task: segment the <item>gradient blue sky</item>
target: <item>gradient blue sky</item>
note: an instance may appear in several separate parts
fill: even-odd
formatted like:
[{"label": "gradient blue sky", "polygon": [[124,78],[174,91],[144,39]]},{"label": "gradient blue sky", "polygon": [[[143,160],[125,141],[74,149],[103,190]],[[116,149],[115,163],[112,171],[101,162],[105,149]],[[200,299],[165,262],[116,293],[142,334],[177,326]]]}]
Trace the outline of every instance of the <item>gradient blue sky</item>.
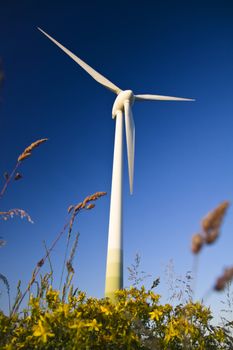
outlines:
[{"label": "gradient blue sky", "polygon": [[[68,206],[81,200],[87,195],[97,191],[107,191],[108,195],[100,200],[94,210],[81,215],[74,229],[81,234],[74,266],[76,271],[74,283],[90,296],[103,297],[104,290],[113,147],[115,122],[111,119],[111,109],[115,98],[113,94],[90,78],[83,70],[37,30],[38,25],[97,70],[123,89],[131,89],[136,93],[152,93],[197,98],[196,102],[156,102],[136,103],[133,109],[136,127],[136,146],[134,196],[129,195],[128,172],[125,153],[124,187],[124,284],[129,286],[127,268],[133,261],[137,251],[142,257],[141,268],[154,277],[162,277],[158,291],[166,298],[168,294],[164,269],[172,258],[177,274],[183,274],[192,267],[193,258],[189,250],[191,235],[199,230],[201,218],[223,200],[232,200],[233,196],[233,43],[233,6],[231,1],[100,1],[13,1],[0,5],[0,55],[4,63],[5,81],[0,108],[0,145],[1,153],[0,168],[2,173],[12,169],[19,154],[32,142],[48,136],[49,141],[34,152],[32,157],[22,164],[21,171],[24,177],[21,181],[12,183],[1,202],[1,209],[22,208],[29,212],[36,223],[32,225],[17,218],[0,224],[0,235],[8,241],[0,253],[0,271],[9,278],[13,297],[18,279],[26,286],[36,262],[44,255],[43,240],[50,244],[62,227],[66,219]],[[233,213],[231,207],[223,226],[221,237],[214,246],[205,248],[200,258],[196,297],[200,299],[212,285],[224,266],[232,265],[233,229]],[[59,282],[66,236],[56,247],[51,257],[56,277]],[[208,300],[217,314],[222,296],[213,294]],[[1,308],[6,308],[6,296],[2,287]],[[144,283],[150,288],[152,278]]]}]

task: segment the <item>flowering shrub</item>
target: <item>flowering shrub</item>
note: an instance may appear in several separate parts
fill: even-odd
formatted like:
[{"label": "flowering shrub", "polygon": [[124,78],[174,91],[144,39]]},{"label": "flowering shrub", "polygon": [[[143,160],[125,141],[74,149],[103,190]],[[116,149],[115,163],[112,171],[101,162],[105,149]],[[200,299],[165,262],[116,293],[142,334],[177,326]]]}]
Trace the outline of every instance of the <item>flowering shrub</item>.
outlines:
[{"label": "flowering shrub", "polygon": [[133,287],[116,292],[116,302],[112,303],[108,298],[101,299],[89,298],[82,291],[74,291],[71,286],[66,302],[64,302],[57,291],[48,286],[42,295],[36,297],[31,294],[28,306],[21,314],[17,313],[10,316],[0,313],[0,348],[6,350],[33,349],[75,349],[79,350],[94,349],[156,349],[232,349],[233,344],[232,339],[224,328],[211,326],[210,322],[212,318],[210,310],[201,304],[191,302],[173,307],[169,304],[160,305],[160,296],[151,290],[146,291],[144,287],[138,289]]}]

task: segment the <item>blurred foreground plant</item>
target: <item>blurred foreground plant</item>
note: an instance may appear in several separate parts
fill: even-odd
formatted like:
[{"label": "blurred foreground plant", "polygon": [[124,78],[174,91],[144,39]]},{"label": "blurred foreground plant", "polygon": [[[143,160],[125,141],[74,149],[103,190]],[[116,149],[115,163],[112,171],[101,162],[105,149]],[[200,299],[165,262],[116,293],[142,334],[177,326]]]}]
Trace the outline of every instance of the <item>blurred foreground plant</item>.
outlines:
[{"label": "blurred foreground plant", "polygon": [[191,249],[194,254],[198,254],[201,250],[204,244],[213,244],[219,236],[222,223],[225,215],[230,204],[228,201],[225,201],[221,203],[220,202],[219,206],[212,211],[207,214],[202,220],[201,224],[202,230],[203,231],[192,236],[192,244]]},{"label": "blurred foreground plant", "polygon": [[[202,219],[201,224],[202,231],[192,236],[191,250],[194,255],[193,272],[194,277],[193,280],[195,284],[197,278],[198,262],[198,258],[201,251],[204,245],[207,244],[207,245],[215,243],[219,236],[222,223],[230,204],[229,201],[224,201],[218,205],[215,209],[211,211]],[[224,273],[217,279],[213,287],[207,292],[205,297],[210,295],[211,292],[215,290],[216,292],[222,291],[233,278],[233,266],[226,268],[225,269]],[[195,287],[193,283],[193,295],[194,293]]]}]

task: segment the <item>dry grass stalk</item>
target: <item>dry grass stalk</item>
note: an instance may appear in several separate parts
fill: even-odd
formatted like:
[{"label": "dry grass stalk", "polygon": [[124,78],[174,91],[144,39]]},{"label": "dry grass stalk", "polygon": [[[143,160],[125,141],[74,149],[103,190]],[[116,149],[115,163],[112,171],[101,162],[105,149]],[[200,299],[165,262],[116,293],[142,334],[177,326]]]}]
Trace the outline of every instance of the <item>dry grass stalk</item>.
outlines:
[{"label": "dry grass stalk", "polygon": [[5,79],[5,76],[3,68],[2,60],[0,57],[0,86],[1,88],[3,84]]},{"label": "dry grass stalk", "polygon": [[7,277],[0,273],[0,280],[2,281],[6,288],[8,297],[8,301],[9,313],[10,313],[11,306],[10,297],[10,285],[8,281]]},{"label": "dry grass stalk", "polygon": [[98,200],[98,199],[107,194],[106,192],[97,192],[87,197],[82,201],[75,205],[70,205],[67,210],[68,210],[68,213],[72,213],[69,223],[69,227],[68,232],[67,241],[65,253],[62,270],[59,287],[59,289],[61,288],[64,272],[67,258],[68,248],[70,240],[72,230],[76,215],[82,210],[87,209],[85,210],[90,210],[94,208],[96,204],[90,203],[90,202]]},{"label": "dry grass stalk", "polygon": [[201,249],[204,243],[204,239],[202,235],[198,233],[194,235],[193,234],[192,240],[192,244],[191,249],[194,254],[200,253],[199,252]]},{"label": "dry grass stalk", "polygon": [[70,256],[68,260],[68,261],[72,266],[73,262],[73,261],[77,247],[78,244],[79,234],[80,233],[76,234],[75,240],[71,250]]},{"label": "dry grass stalk", "polygon": [[74,274],[75,273],[72,263],[68,260],[66,264],[66,265],[68,272],[69,273],[73,273]]},{"label": "dry grass stalk", "polygon": [[203,219],[201,223],[205,238],[205,242],[208,244],[215,242],[215,241],[219,235],[220,231],[220,228],[224,217],[229,206],[229,202],[228,201],[224,201],[215,209],[211,212],[207,214],[207,216]]},{"label": "dry grass stalk", "polygon": [[[14,169],[13,170],[10,175],[6,172],[4,173],[5,183],[0,193],[0,198],[3,196],[13,176],[15,180],[18,180],[22,178],[22,175],[18,172],[16,173],[21,161],[30,155],[32,150],[37,147],[42,143],[48,140],[46,139],[42,139],[33,143],[28,147],[24,150],[24,151],[19,157]],[[33,222],[29,214],[24,210],[16,208],[15,208],[8,211],[6,211],[0,212],[0,219],[7,220],[14,217],[15,216],[19,216],[22,218],[20,219],[26,218],[30,223],[34,223]],[[6,286],[8,295],[9,303],[9,313],[11,312],[10,299],[10,287],[7,279],[4,275],[0,274],[0,278]],[[17,288],[18,292],[16,300],[12,309],[12,313],[17,307],[18,303],[20,304],[22,299],[23,299],[20,291],[20,281]],[[0,238],[0,247],[4,245],[5,241]],[[2,78],[1,73],[1,66],[0,69],[0,83]],[[35,280],[35,275],[33,272],[33,276],[32,281]],[[34,282],[30,282],[29,285],[29,289],[32,284]],[[44,262],[41,261],[40,266],[42,266]]]},{"label": "dry grass stalk", "polygon": [[69,287],[73,277],[75,271],[73,267],[73,261],[77,247],[78,244],[79,234],[80,233],[76,234],[75,240],[72,247],[71,251],[70,256],[66,263],[67,273],[66,280],[63,287],[62,296],[62,301],[64,302],[66,297],[67,291]]},{"label": "dry grass stalk", "polygon": [[0,247],[4,246],[6,243],[7,242],[1,239],[0,240]]},{"label": "dry grass stalk", "polygon": [[[83,201],[78,203],[79,204],[74,205],[70,205],[67,210],[69,214],[70,213],[73,212],[72,217],[76,215],[81,209],[87,209],[89,210],[94,208],[95,206],[95,204],[89,202],[95,201],[101,197],[107,194],[105,193],[107,192],[97,192],[91,195],[86,197]],[[71,223],[73,223],[73,221],[71,217]],[[91,204],[88,204],[89,203]]]},{"label": "dry grass stalk", "polygon": [[46,253],[47,255],[48,254],[48,258],[49,265],[50,269],[50,274],[49,272],[51,281],[50,285],[53,285],[53,273],[54,275],[53,270],[52,263],[50,258],[50,254],[49,256],[48,251],[48,249],[45,241],[43,241],[44,246]]},{"label": "dry grass stalk", "polygon": [[215,242],[218,237],[220,233],[220,229],[225,215],[228,208],[230,204],[228,201],[223,201],[225,202],[220,203],[220,205],[212,211],[208,213],[206,217],[205,216],[201,223],[202,231],[203,232],[193,235],[192,240],[191,249],[194,254],[198,254],[201,250],[204,244],[211,244]]},{"label": "dry grass stalk", "polygon": [[37,267],[39,267],[39,268],[43,266],[45,261],[44,261],[43,257],[41,260],[37,262]]},{"label": "dry grass stalk", "polygon": [[9,179],[9,174],[6,172],[5,171],[3,175],[6,181],[7,180]]},{"label": "dry grass stalk", "polygon": [[18,162],[22,161],[27,158],[31,156],[32,150],[36,148],[41,144],[47,141],[49,139],[45,138],[43,139],[41,139],[34,142],[24,150],[22,154],[18,157]]},{"label": "dry grass stalk", "polygon": [[7,220],[14,217],[15,216],[20,216],[21,219],[25,218],[29,221],[27,222],[33,223],[33,222],[29,214],[25,211],[21,209],[16,208],[5,212],[0,212],[0,218],[1,218],[6,221]]},{"label": "dry grass stalk", "polygon": [[87,211],[88,210],[93,209],[95,206],[96,205],[92,203],[86,206]]},{"label": "dry grass stalk", "polygon": [[224,289],[229,282],[233,279],[233,267],[230,267],[225,269],[223,274],[217,280],[215,284],[214,289],[216,291],[220,291],[224,290]]},{"label": "dry grass stalk", "polygon": [[13,313],[13,311],[18,303],[22,296],[21,287],[21,280],[19,280],[17,286],[17,292],[14,303],[11,310],[10,315],[10,317]]},{"label": "dry grass stalk", "polygon": [[74,209],[74,205],[70,205],[67,210],[69,214],[70,213],[72,213],[70,212]]},{"label": "dry grass stalk", "polygon": [[77,213],[79,210],[80,209],[82,208],[83,203],[81,202],[79,203],[78,204],[74,206],[74,213]]},{"label": "dry grass stalk", "polygon": [[4,237],[0,237],[0,247],[4,246],[6,243],[6,241],[2,238]]},{"label": "dry grass stalk", "polygon": [[[52,251],[57,243],[68,227],[69,227],[68,233],[68,237],[64,263],[66,262],[66,258],[69,241],[71,234],[71,233],[75,219],[80,210],[85,209],[86,204],[85,205],[82,209],[80,205],[80,207],[77,211],[72,213],[71,219],[66,223],[53,242],[50,248],[46,249],[46,253],[44,257],[38,261],[38,262],[32,274],[31,280],[29,282],[27,287],[24,292],[20,294],[20,295],[16,301],[11,311],[11,315],[14,315],[18,310],[22,302],[26,295],[30,290],[32,286],[35,281],[38,274],[41,268],[49,257]],[[86,197],[86,203],[95,200],[96,200],[105,195],[106,195],[106,192],[96,192],[96,193],[88,197]],[[84,202],[83,200],[82,205]]]},{"label": "dry grass stalk", "polygon": [[88,203],[92,201],[94,201],[98,199],[102,196],[106,195],[106,192],[97,192],[92,195],[87,197],[86,197],[82,203],[82,204],[81,208],[85,208],[87,204]]},{"label": "dry grass stalk", "polygon": [[8,293],[9,293],[10,289],[10,286],[8,280],[4,275],[0,273],[0,281],[1,279],[6,288]]},{"label": "dry grass stalk", "polygon": [[33,149],[37,147],[42,143],[43,143],[49,139],[45,138],[43,139],[41,139],[34,142],[28,147],[24,150],[24,151],[19,157],[14,169],[13,170],[10,175],[6,172],[4,173],[5,183],[0,193],[0,198],[3,197],[4,194],[12,178],[14,177],[15,180],[19,180],[22,176],[20,173],[16,173],[16,172],[22,161],[30,156]]},{"label": "dry grass stalk", "polygon": [[[73,226],[74,220],[76,216],[81,210],[85,209],[89,210],[94,208],[95,206],[95,204],[89,202],[95,201],[106,194],[106,192],[97,192],[87,197],[82,201],[84,202],[79,202],[78,204],[74,205],[70,205],[68,208],[68,213],[71,213],[72,211],[72,215],[69,223],[69,227],[68,238],[69,239]],[[89,203],[91,204],[88,204]]]},{"label": "dry grass stalk", "polygon": [[4,194],[11,180],[14,176],[18,167],[19,167],[20,163],[18,162],[17,162],[14,169],[13,170],[10,175],[6,172],[4,173],[5,183],[2,189],[0,194],[0,198],[3,197]]},{"label": "dry grass stalk", "polygon": [[18,171],[15,175],[14,180],[16,180],[16,181],[21,179],[23,177],[22,174],[21,175]]},{"label": "dry grass stalk", "polygon": [[149,277],[151,277],[150,273],[146,275],[146,272],[142,271],[139,270],[141,259],[141,257],[139,253],[136,253],[135,259],[135,264],[131,264],[131,267],[127,267],[128,271],[129,271],[129,275],[128,279],[129,281],[133,281],[132,285],[135,287],[139,285],[142,282]]}]

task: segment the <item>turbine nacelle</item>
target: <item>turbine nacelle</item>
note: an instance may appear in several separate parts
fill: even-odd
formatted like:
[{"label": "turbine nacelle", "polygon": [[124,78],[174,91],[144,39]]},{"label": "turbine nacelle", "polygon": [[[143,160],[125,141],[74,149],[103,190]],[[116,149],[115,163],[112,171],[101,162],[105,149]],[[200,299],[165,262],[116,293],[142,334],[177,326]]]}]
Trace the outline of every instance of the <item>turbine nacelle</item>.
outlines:
[{"label": "turbine nacelle", "polygon": [[114,102],[112,110],[112,117],[115,118],[118,112],[118,111],[122,111],[124,114],[124,107],[126,102],[128,102],[130,105],[131,106],[133,105],[135,98],[133,93],[132,90],[125,90],[120,92]]}]

